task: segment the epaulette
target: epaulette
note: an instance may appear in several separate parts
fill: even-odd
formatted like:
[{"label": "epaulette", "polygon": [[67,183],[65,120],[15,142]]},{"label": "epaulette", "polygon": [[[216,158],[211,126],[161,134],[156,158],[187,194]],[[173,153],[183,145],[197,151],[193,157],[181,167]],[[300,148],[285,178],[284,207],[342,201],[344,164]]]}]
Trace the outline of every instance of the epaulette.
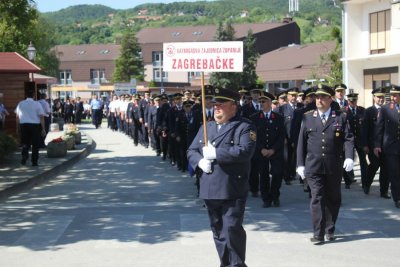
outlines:
[{"label": "epaulette", "polygon": [[305,111],[304,115],[307,114],[313,113],[314,111],[315,110],[310,110],[306,112]]},{"label": "epaulette", "polygon": [[250,123],[251,125],[252,121],[250,119],[243,117],[242,116],[240,120],[243,122]]}]

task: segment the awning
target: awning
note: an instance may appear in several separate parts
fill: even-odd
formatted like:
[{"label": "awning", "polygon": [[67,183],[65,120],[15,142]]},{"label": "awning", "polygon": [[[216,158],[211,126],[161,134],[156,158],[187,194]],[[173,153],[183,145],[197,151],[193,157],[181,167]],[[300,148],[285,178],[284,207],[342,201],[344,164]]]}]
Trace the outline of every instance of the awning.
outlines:
[{"label": "awning", "polygon": [[78,91],[84,92],[103,91],[113,91],[114,89],[114,85],[106,85],[102,86],[98,86],[96,87],[88,86],[52,86],[51,88],[52,92],[62,92],[66,91],[70,92],[73,91],[80,92]]}]

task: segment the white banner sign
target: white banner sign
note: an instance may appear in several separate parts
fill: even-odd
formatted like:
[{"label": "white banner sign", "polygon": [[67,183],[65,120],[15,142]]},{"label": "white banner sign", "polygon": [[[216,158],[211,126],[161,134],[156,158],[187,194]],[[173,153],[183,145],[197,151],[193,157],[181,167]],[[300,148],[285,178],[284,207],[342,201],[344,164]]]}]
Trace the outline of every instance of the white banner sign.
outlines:
[{"label": "white banner sign", "polygon": [[243,42],[239,41],[227,41],[223,42],[192,42],[170,43],[163,43],[163,71],[174,71],[183,72],[187,71],[214,72],[243,72]]}]

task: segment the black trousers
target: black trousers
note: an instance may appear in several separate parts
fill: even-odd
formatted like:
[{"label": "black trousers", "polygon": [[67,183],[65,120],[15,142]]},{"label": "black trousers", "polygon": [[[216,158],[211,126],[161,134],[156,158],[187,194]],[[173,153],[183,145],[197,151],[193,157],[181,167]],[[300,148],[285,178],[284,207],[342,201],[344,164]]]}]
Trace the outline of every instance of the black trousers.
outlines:
[{"label": "black trousers", "polygon": [[246,233],[242,225],[243,223],[246,200],[244,197],[243,199],[223,200],[204,200],[208,211],[208,214],[215,244],[220,260],[220,266],[239,267],[246,267],[245,261],[246,245]]},{"label": "black trousers", "polygon": [[95,125],[96,129],[101,125],[102,115],[102,110],[100,109],[93,109],[92,112],[92,123]]},{"label": "black trousers", "polygon": [[310,208],[313,226],[313,232],[315,237],[324,238],[324,234],[334,234],[335,230],[335,225],[338,215],[341,203],[341,174],[339,170],[338,174],[314,174],[306,178],[311,191],[311,197]]},{"label": "black trousers", "polygon": [[[275,200],[279,200],[280,194],[280,190],[283,178],[283,164],[284,162],[283,157],[278,157],[270,159],[264,157],[264,158],[259,160],[258,165],[260,176],[260,189],[262,198],[264,202],[271,202]],[[270,173],[273,176],[270,179]]]},{"label": "black trousers", "polygon": [[29,149],[32,145],[32,155],[31,159],[32,163],[38,163],[39,154],[39,150],[41,139],[41,126],[40,124],[36,124],[24,123],[25,124],[20,124],[21,135],[22,149],[22,158],[25,162],[29,157]]},{"label": "black trousers", "polygon": [[[360,165],[361,179],[362,187],[367,186],[368,176],[368,165],[366,159],[366,155],[362,147],[360,146],[355,146],[355,151],[357,152],[359,160]],[[346,185],[351,185],[353,182],[355,177],[354,172],[353,170],[349,172],[346,172],[343,168],[343,178],[345,182]]]},{"label": "black trousers", "polygon": [[373,149],[370,149],[370,153],[369,151],[368,156],[370,163],[367,169],[367,178],[366,187],[370,187],[373,182],[375,176],[378,169],[380,168],[379,179],[380,189],[380,193],[385,195],[388,191],[389,185],[388,173],[385,167],[385,163],[384,154],[381,154],[379,158],[375,156],[374,152],[373,154]]},{"label": "black trousers", "polygon": [[260,182],[260,174],[258,165],[258,161],[260,161],[256,158],[254,156],[251,160],[251,166],[249,179],[249,183],[250,191],[253,193],[257,193],[259,192]]},{"label": "black trousers", "polygon": [[388,172],[392,197],[392,199],[396,202],[400,200],[400,154],[385,154],[385,164],[389,169],[390,167],[390,172]]}]

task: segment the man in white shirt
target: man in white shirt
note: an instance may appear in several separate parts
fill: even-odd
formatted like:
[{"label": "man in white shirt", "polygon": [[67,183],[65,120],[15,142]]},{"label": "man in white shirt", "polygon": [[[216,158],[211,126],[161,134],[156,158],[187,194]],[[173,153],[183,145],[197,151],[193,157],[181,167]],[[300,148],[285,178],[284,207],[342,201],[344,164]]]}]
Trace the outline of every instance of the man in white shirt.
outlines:
[{"label": "man in white shirt", "polygon": [[46,136],[44,117],[46,114],[39,102],[33,100],[34,91],[28,91],[26,100],[20,101],[17,106],[15,110],[17,122],[19,125],[19,134],[21,135],[22,149],[22,155],[21,164],[25,165],[29,157],[29,148],[32,144],[32,156],[31,158],[32,166],[38,166],[39,151],[41,136]]},{"label": "man in white shirt", "polygon": [[51,111],[50,106],[46,99],[47,97],[47,95],[43,93],[40,96],[40,100],[38,101],[41,105],[45,114],[44,116],[45,126],[46,135],[42,136],[41,141],[40,147],[45,147],[45,143],[44,143],[46,136],[49,131],[50,124],[51,120]]}]

